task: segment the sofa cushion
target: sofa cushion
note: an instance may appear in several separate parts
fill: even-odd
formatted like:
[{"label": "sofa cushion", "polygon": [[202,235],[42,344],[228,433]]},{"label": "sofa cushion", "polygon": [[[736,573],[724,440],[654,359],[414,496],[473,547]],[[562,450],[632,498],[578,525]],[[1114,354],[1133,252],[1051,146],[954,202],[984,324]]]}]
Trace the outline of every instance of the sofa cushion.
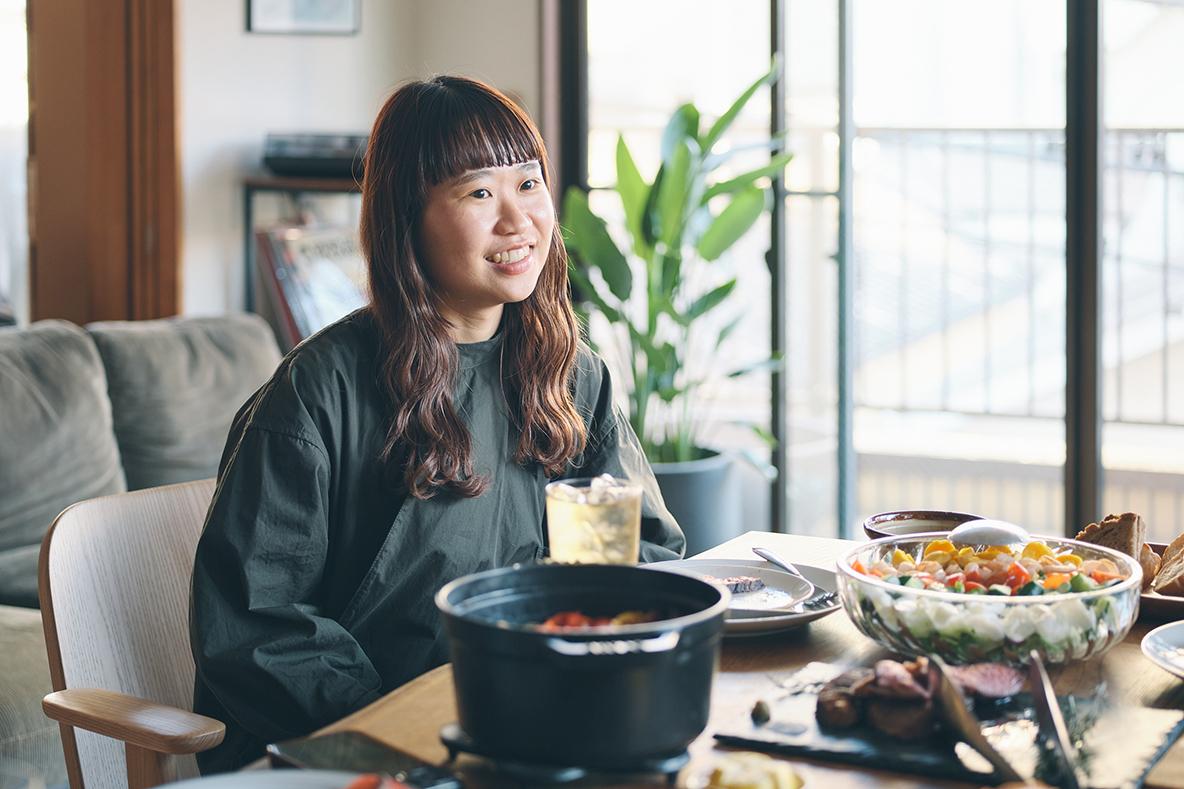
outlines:
[{"label": "sofa cushion", "polygon": [[36,604],[27,593],[36,585],[36,549],[53,519],[68,505],[81,500],[126,490],[114,433],[104,370],[94,344],[81,329],[63,321],[42,321],[23,329],[0,328],[0,575],[0,604]]},{"label": "sofa cushion", "polygon": [[23,608],[0,606],[0,653],[3,657],[3,668],[0,672],[0,785],[10,785],[5,779],[17,779],[13,786],[24,786],[22,778],[28,781],[27,786],[65,786],[66,770],[58,726],[41,712],[41,698],[52,690],[40,612]]},{"label": "sofa cushion", "polygon": [[94,323],[86,327],[98,348],[106,370],[114,424],[129,490],[214,477],[233,416],[249,395],[270,378],[281,356],[270,328],[256,315],[240,314],[230,316]]},{"label": "sofa cushion", "polygon": [[2,590],[3,605],[20,606],[39,609],[38,582],[38,564],[41,544],[36,543],[31,545],[0,551],[0,590]]}]

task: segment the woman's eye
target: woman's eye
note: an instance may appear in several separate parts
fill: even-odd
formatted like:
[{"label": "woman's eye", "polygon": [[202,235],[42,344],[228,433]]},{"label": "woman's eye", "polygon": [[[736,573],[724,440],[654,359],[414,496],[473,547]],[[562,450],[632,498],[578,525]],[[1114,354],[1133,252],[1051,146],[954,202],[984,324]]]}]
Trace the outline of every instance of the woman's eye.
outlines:
[{"label": "woman's eye", "polygon": [[493,196],[489,189],[481,188],[470,193],[470,196],[475,197],[479,199],[483,199]]},{"label": "woman's eye", "polygon": [[529,179],[524,182],[520,188],[524,191],[529,191],[537,188],[539,184],[538,180],[533,179]]}]

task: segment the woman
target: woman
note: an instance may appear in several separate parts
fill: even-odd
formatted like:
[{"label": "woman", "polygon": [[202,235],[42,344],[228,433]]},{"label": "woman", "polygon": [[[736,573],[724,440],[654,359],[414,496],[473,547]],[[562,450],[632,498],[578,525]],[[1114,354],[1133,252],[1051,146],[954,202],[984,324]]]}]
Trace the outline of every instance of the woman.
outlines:
[{"label": "woman", "polygon": [[607,473],[630,478],[644,487],[641,560],[676,559],[685,539],[665,508],[629,423],[614,409],[611,383],[604,364],[579,341],[568,293],[565,250],[555,225],[544,146],[530,119],[497,90],[466,78],[442,77],[401,87],[376,118],[367,152],[360,233],[369,268],[372,303],[300,344],[237,416],[222,460],[218,485],[196,556],[192,594],[191,636],[197,671],[195,709],[227,723],[226,741],[198,759],[204,773],[236,768],[261,755],[265,743],[303,735],[363,706],[448,658],[433,595],[443,584],[464,574],[545,556],[544,486],[549,479]]}]

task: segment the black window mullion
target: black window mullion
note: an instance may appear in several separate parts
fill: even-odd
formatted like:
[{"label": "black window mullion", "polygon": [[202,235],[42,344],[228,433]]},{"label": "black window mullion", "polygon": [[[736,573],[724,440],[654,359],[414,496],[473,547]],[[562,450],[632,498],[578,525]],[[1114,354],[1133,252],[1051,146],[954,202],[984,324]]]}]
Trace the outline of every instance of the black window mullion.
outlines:
[{"label": "black window mullion", "polygon": [[[786,191],[783,178],[773,179],[773,200],[771,212],[771,236],[768,262],[771,280],[771,352],[786,358],[788,351],[788,328],[785,283],[789,280],[784,244],[786,225]],[[773,531],[788,532],[788,477],[791,469],[788,460],[789,433],[788,410],[788,370],[784,367],[774,371],[771,383],[771,430],[775,439],[772,461],[778,472],[772,486],[771,518]],[[771,25],[771,54],[780,61],[782,72],[771,87],[771,133],[775,138],[785,133],[786,84],[788,64],[785,54],[785,0],[770,0]]]},{"label": "black window mullion", "polygon": [[1065,511],[1064,532],[1069,535],[1100,516],[1101,460],[1101,388],[1099,298],[1101,270],[1102,163],[1101,146],[1101,77],[1100,0],[1067,0],[1065,172],[1066,198],[1066,381],[1065,424],[1066,455],[1064,473]]},{"label": "black window mullion", "polygon": [[589,115],[587,24],[587,0],[560,0],[558,7],[559,45],[558,49],[561,95],[558,105],[561,144],[558,165],[559,195],[564,195],[571,185],[588,190],[588,151]]}]

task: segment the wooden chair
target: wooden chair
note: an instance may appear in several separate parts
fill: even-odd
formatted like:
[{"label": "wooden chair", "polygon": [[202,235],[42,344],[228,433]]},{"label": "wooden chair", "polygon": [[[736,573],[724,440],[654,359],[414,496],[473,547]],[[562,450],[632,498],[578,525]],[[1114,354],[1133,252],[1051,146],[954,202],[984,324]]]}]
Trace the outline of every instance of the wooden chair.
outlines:
[{"label": "wooden chair", "polygon": [[39,570],[39,592],[54,692],[43,698],[45,715],[59,722],[71,789],[123,786],[138,789],[197,775],[195,754],[220,744],[226,729],[221,722],[191,712],[195,670],[189,646],[188,618],[191,576],[196,546],[215,485],[211,479],[92,499],[69,507],[53,522],[42,543]]}]

